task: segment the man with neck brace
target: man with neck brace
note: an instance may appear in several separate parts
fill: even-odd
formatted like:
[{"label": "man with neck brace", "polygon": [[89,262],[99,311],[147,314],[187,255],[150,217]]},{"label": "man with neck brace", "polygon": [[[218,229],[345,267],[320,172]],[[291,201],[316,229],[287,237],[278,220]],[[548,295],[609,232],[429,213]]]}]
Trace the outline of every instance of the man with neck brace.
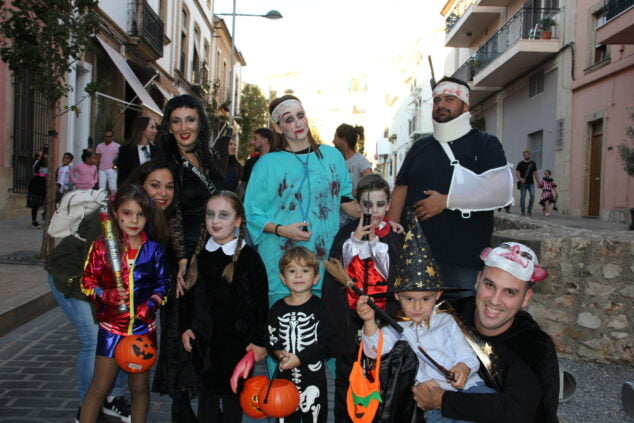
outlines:
[{"label": "man with neck brace", "polygon": [[446,285],[463,289],[445,297],[464,297],[473,295],[477,275],[481,268],[479,253],[490,244],[493,227],[493,210],[513,203],[513,188],[512,165],[507,162],[501,143],[495,136],[471,128],[469,108],[469,87],[464,81],[447,77],[439,81],[433,91],[433,135],[425,137],[415,142],[407,154],[397,176],[392,196],[392,206],[387,217],[398,223],[406,208],[412,208],[417,218],[421,220],[422,228],[440,268],[441,276]]}]

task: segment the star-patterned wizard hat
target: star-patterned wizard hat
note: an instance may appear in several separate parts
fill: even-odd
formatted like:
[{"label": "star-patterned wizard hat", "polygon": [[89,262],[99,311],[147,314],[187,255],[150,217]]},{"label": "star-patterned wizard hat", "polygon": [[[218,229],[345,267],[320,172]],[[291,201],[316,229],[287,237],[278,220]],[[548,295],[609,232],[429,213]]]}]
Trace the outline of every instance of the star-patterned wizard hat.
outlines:
[{"label": "star-patterned wizard hat", "polygon": [[397,266],[393,292],[414,291],[428,291],[451,290],[452,288],[444,285],[440,278],[438,268],[426,238],[418,221],[411,210],[407,211],[407,219],[409,228],[405,235],[405,239]]}]

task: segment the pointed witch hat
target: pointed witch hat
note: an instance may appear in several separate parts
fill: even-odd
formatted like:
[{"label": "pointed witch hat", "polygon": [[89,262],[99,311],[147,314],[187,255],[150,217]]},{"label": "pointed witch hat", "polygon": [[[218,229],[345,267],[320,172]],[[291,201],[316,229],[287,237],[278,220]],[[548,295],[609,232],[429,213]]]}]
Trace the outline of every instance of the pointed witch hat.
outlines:
[{"label": "pointed witch hat", "polygon": [[397,266],[393,292],[414,291],[428,291],[451,290],[453,289],[445,285],[440,278],[438,268],[426,238],[418,221],[411,210],[407,211],[408,230],[405,235],[405,239]]}]

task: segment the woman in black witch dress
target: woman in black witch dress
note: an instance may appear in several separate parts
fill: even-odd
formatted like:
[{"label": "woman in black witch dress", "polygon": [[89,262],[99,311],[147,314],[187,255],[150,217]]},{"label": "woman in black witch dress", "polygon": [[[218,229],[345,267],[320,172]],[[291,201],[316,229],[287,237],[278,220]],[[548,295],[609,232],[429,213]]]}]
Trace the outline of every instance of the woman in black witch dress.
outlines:
[{"label": "woman in black witch dress", "polygon": [[[222,188],[224,181],[220,167],[209,147],[209,127],[204,109],[200,101],[191,95],[180,95],[169,100],[165,108],[163,120],[160,127],[161,138],[158,153],[176,167],[175,175],[180,187],[178,203],[182,216],[186,258],[190,258],[197,244],[201,226],[204,221],[204,202],[213,193]],[[181,282],[171,289],[167,304],[161,309],[159,355],[152,391],[172,396],[172,422],[193,422],[197,421],[190,404],[190,398],[199,391],[199,380],[191,364],[191,354],[184,350],[180,341],[179,320],[180,310],[188,310],[191,306],[191,293],[187,292]]]}]

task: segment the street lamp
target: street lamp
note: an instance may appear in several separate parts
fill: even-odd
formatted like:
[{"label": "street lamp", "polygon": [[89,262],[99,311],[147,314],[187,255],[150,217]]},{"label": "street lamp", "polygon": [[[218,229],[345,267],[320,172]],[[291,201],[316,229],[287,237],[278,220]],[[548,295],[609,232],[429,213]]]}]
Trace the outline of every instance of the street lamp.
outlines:
[{"label": "street lamp", "polygon": [[233,6],[232,13],[216,13],[217,16],[232,16],[231,43],[230,70],[230,106],[229,127],[233,129],[233,123],[235,115],[235,68],[235,20],[236,16],[249,16],[262,17],[273,20],[277,20],[283,18],[282,14],[276,10],[271,10],[265,14],[242,14],[236,13],[236,0],[233,0]]}]

